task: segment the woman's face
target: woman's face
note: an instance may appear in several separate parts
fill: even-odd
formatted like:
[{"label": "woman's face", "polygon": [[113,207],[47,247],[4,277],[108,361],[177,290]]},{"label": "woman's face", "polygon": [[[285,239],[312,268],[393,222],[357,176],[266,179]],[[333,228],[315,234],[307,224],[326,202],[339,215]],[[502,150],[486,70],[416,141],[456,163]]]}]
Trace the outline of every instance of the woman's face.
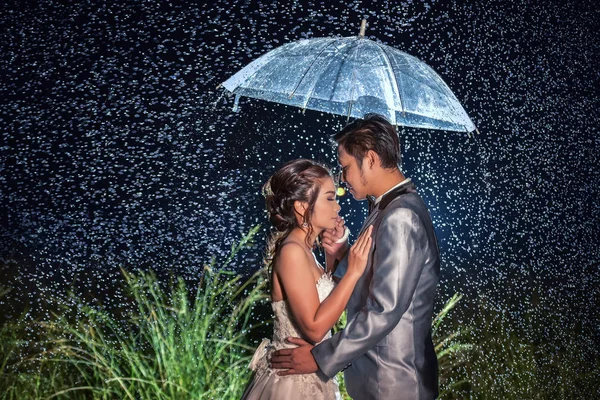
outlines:
[{"label": "woman's face", "polygon": [[320,232],[326,229],[331,229],[335,228],[339,210],[341,209],[337,201],[336,194],[336,189],[332,178],[328,177],[319,180],[320,184],[320,190],[314,206],[314,209],[311,218],[311,223],[315,232]]}]

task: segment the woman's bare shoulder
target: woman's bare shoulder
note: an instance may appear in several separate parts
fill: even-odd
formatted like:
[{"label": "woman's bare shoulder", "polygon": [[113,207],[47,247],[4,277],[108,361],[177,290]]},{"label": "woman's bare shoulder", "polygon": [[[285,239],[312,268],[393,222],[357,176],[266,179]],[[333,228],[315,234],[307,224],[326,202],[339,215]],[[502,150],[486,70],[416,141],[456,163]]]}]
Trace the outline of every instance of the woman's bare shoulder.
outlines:
[{"label": "woman's bare shoulder", "polygon": [[297,267],[305,266],[309,266],[310,260],[308,252],[303,244],[294,240],[287,240],[282,243],[275,258],[275,270],[279,272],[284,271],[291,268],[298,269]]}]

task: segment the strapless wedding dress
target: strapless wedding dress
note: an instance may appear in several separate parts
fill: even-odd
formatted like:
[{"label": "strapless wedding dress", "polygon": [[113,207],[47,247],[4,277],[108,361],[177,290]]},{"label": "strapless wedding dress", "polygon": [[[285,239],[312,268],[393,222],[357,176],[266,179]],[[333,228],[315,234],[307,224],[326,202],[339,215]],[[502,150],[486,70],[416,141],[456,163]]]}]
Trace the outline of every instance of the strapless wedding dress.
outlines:
[{"label": "strapless wedding dress", "polygon": [[[275,301],[272,305],[275,317],[274,322],[274,332],[272,342],[265,339],[257,349],[250,364],[250,368],[255,371],[253,379],[242,396],[243,400],[277,400],[282,399],[291,400],[320,399],[333,400],[341,398],[335,379],[329,379],[320,372],[310,374],[282,376],[276,375],[279,370],[269,368],[268,361],[274,351],[284,348],[292,348],[296,346],[286,342],[287,337],[303,337],[295,322],[286,301]],[[335,287],[335,283],[329,274],[323,274],[316,283],[320,303],[328,296]],[[332,337],[329,331],[323,340]]]}]

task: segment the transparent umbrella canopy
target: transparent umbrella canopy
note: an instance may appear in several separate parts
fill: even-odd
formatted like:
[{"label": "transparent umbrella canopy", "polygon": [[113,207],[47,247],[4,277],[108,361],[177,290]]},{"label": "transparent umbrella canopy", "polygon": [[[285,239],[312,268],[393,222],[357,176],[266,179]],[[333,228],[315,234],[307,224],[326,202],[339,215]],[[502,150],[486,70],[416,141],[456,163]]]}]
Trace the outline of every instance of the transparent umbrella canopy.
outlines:
[{"label": "transparent umbrella canopy", "polygon": [[434,70],[418,59],[406,53],[364,37],[365,23],[364,19],[359,36],[305,39],[283,45],[265,54],[252,62],[222,83],[223,88],[235,94],[234,111],[238,108],[239,98],[243,96],[361,119],[366,113],[378,113],[389,119],[392,124],[412,127],[469,132],[477,129],[451,90]]}]

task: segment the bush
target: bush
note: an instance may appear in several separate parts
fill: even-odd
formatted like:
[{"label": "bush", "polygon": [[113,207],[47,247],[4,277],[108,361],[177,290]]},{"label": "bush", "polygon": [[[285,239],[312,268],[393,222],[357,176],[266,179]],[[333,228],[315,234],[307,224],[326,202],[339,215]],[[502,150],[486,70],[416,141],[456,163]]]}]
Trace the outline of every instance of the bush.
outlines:
[{"label": "bush", "polygon": [[[68,302],[55,302],[60,309],[49,321],[32,321],[26,311],[20,318],[0,326],[0,399],[208,399],[239,399],[251,375],[248,364],[254,350],[253,339],[272,335],[271,327],[257,315],[257,310],[268,298],[263,270],[246,279],[226,269],[235,256],[251,239],[256,232],[256,227],[232,249],[230,256],[217,267],[214,259],[206,266],[198,287],[192,292],[181,279],[163,286],[153,273],[122,273],[128,294],[129,311],[122,313],[91,304],[72,294]],[[591,338],[582,337],[577,327],[560,324],[551,310],[541,309],[516,317],[507,312],[490,308],[482,300],[456,310],[461,297],[458,293],[446,302],[432,323],[432,335],[439,365],[440,399],[571,399],[600,397],[600,374],[597,343]],[[338,374],[342,396],[348,399],[342,374]],[[333,330],[342,329],[345,324],[345,313]],[[551,332],[552,342],[542,340],[542,332]],[[0,286],[0,297],[6,296],[8,289]]]},{"label": "bush", "polygon": [[[50,321],[41,323],[26,323],[22,320],[2,327],[2,363],[3,398],[63,398],[128,399],[239,399],[250,376],[248,364],[254,348],[249,343],[248,332],[260,326],[263,322],[253,323],[253,306],[265,299],[264,288],[265,283],[261,270],[242,283],[242,277],[224,269],[215,269],[214,260],[204,268],[204,274],[194,294],[190,294],[183,281],[179,280],[167,290],[162,289],[153,273],[130,274],[122,270],[134,309],[121,319],[101,307],[85,304],[76,298]],[[40,334],[36,341],[39,352],[32,351],[31,343],[19,342],[26,334],[21,330],[34,326]],[[254,234],[255,229],[236,246],[222,267],[226,266]],[[19,348],[28,350],[35,356],[16,357]]]}]

